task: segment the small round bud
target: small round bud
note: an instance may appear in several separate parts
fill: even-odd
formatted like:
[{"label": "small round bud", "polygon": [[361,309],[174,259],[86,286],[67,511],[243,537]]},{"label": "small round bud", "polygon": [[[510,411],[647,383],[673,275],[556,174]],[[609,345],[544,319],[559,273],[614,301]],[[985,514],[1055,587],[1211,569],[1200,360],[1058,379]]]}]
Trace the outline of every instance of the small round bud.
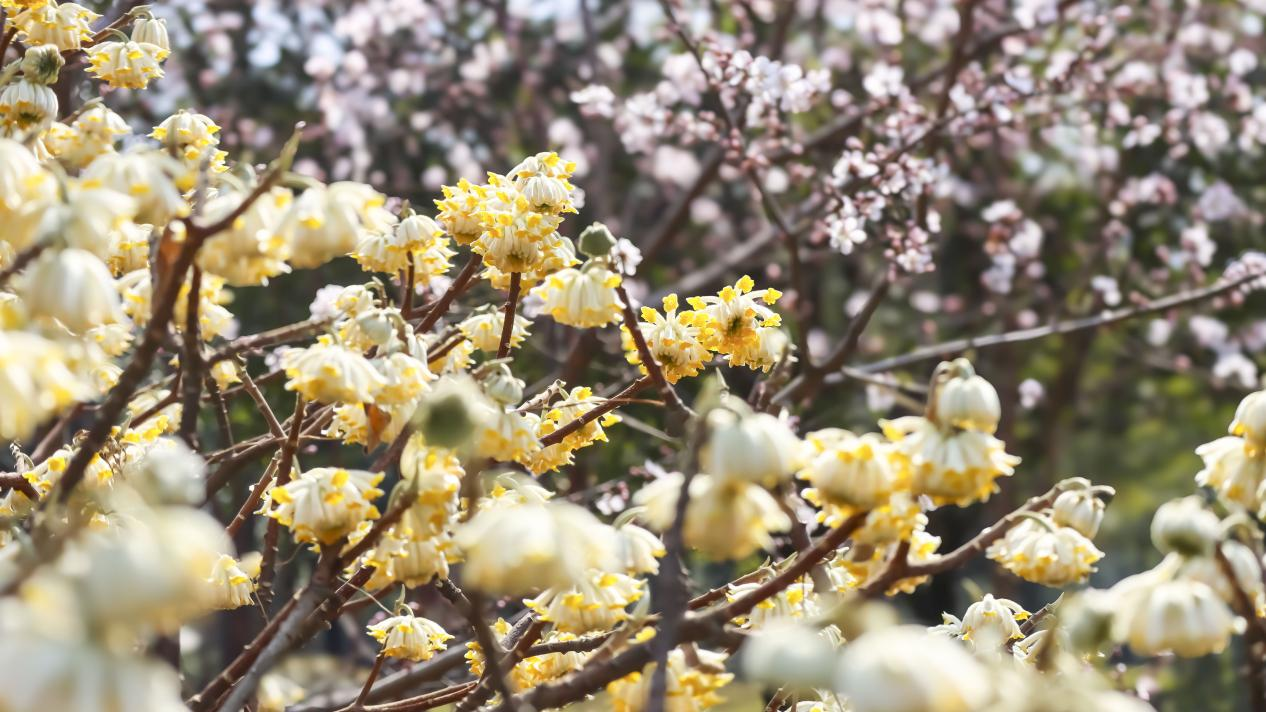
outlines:
[{"label": "small round bud", "polygon": [[945,369],[948,376],[938,391],[932,418],[943,427],[954,427],[991,433],[996,430],[1001,414],[1001,407],[997,392],[989,382],[977,375],[967,359],[957,359]]},{"label": "small round bud", "polygon": [[487,398],[475,382],[470,377],[453,377],[442,379],[425,395],[412,416],[412,424],[429,445],[457,450],[469,444],[488,419],[493,410]]},{"label": "small round bud", "polygon": [[1067,627],[1067,631],[1074,649],[1083,652],[1091,652],[1098,651],[1111,640],[1114,617],[1120,598],[1107,590],[1086,589],[1069,600],[1061,618]]},{"label": "small round bud", "polygon": [[153,44],[166,52],[170,54],[171,48],[165,20],[141,17],[135,21],[132,28],[131,36],[132,42]]},{"label": "small round bud", "polygon": [[357,326],[375,345],[382,346],[388,343],[394,335],[395,329],[389,314],[386,310],[376,310],[365,313],[356,319]]},{"label": "small round bud", "polygon": [[754,680],[780,685],[789,685],[796,689],[824,688],[830,686],[835,666],[835,651],[831,643],[821,634],[804,625],[789,621],[774,621],[766,626],[744,647],[741,662],[745,676]]},{"label": "small round bud", "polygon": [[1053,506],[1052,518],[1055,523],[1064,526],[1071,527],[1088,538],[1092,538],[1097,534],[1104,515],[1105,504],[1090,491],[1084,489],[1063,492],[1056,500]]},{"label": "small round bud", "polygon": [[1164,553],[1174,552],[1187,556],[1210,555],[1221,536],[1220,520],[1217,515],[1205,508],[1199,497],[1191,496],[1165,503],[1157,509],[1151,524],[1151,535],[1154,545]]},{"label": "small round bud", "polygon": [[525,385],[524,381],[514,377],[508,365],[500,364],[494,371],[482,380],[485,393],[494,400],[506,406],[512,406],[518,404],[522,399]]},{"label": "small round bud", "polygon": [[65,62],[57,46],[45,44],[31,47],[27,50],[21,62],[21,68],[24,77],[29,81],[37,84],[48,85],[54,84],[58,79],[59,73]]},{"label": "small round bud", "polygon": [[607,256],[616,244],[616,240],[606,225],[600,222],[595,222],[585,229],[578,238],[578,248],[581,253],[589,257],[596,258]]}]

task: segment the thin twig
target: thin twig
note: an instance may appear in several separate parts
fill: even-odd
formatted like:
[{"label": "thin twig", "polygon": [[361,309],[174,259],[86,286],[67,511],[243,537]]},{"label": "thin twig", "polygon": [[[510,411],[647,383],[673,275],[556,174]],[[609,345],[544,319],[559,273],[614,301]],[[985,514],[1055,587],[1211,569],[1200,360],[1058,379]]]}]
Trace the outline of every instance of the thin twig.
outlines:
[{"label": "thin twig", "polygon": [[991,335],[952,340],[916,349],[906,354],[858,366],[858,370],[868,373],[883,372],[933,359],[942,358],[974,349],[983,349],[1001,345],[1019,343],[1106,326],[1216,298],[1247,287],[1253,282],[1264,278],[1261,273],[1254,273],[1232,281],[1226,281],[1207,287],[1185,291],[1150,301],[1139,306],[1106,311],[1099,315],[1059,322],[1043,326]]}]

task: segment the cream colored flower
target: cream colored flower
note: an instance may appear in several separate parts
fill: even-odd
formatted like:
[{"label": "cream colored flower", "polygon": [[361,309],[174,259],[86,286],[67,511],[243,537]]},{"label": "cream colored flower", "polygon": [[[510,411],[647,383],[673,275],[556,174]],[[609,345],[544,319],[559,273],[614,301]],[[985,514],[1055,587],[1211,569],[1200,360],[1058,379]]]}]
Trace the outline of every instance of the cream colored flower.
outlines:
[{"label": "cream colored flower", "polygon": [[148,272],[150,239],[153,231],[152,226],[127,222],[119,229],[114,231],[110,236],[109,253],[105,263],[116,277],[121,277],[131,272],[138,271]]},{"label": "cream colored flower", "polygon": [[[682,378],[695,376],[706,362],[711,359],[711,353],[700,340],[707,339],[709,319],[706,315],[695,311],[678,312],[678,301],[676,295],[669,295],[663,299],[664,314],[650,307],[641,307],[641,321],[638,326],[644,337],[650,354],[660,366],[666,380],[670,383],[675,383]],[[647,373],[632,337],[626,326],[621,326],[622,342],[628,362],[638,366],[643,374]]]},{"label": "cream colored flower", "polygon": [[713,409],[707,416],[708,438],[700,453],[700,466],[718,480],[751,482],[771,487],[787,480],[802,463],[800,455],[802,444],[784,421],[768,413],[753,413],[741,400],[730,398],[725,401],[730,406]]},{"label": "cream colored flower", "polygon": [[986,555],[1020,578],[1047,586],[1060,587],[1083,581],[1095,570],[1094,564],[1104,555],[1090,540],[1072,528],[1058,526],[1041,515],[1034,515],[1010,529],[1003,538],[991,545]]},{"label": "cream colored flower", "polygon": [[1200,446],[1195,451],[1203,460],[1204,468],[1197,473],[1195,478],[1197,485],[1210,487],[1225,501],[1237,504],[1253,511],[1259,507],[1258,491],[1266,480],[1266,448],[1260,447],[1241,437],[1226,436]]},{"label": "cream colored flower", "polygon": [[223,555],[216,562],[207,580],[208,587],[208,605],[212,608],[220,610],[229,610],[253,604],[252,594],[255,589],[255,584],[252,580],[252,576],[246,572],[241,564],[231,556]]},{"label": "cream colored flower", "polygon": [[806,441],[808,445],[808,464],[796,474],[812,486],[817,499],[857,511],[872,510],[884,504],[900,483],[897,469],[894,465],[893,446],[877,434],[855,435],[849,431],[832,429],[808,434]]},{"label": "cream colored flower", "polygon": [[621,282],[620,276],[598,263],[592,262],[579,269],[567,268],[551,274],[530,293],[544,301],[543,310],[559,323],[580,328],[587,328],[603,326],[619,320],[622,308],[615,289]]},{"label": "cream colored flower", "polygon": [[761,326],[756,331],[756,339],[725,355],[725,359],[731,366],[750,368],[768,373],[771,369],[789,358],[794,362],[794,358],[788,355],[790,340],[785,331],[776,326]]},{"label": "cream colored flower", "polygon": [[521,413],[508,409],[502,409],[493,415],[490,423],[485,425],[480,432],[475,450],[482,456],[501,462],[531,462],[541,448],[537,433],[541,421],[539,416],[532,413]]},{"label": "cream colored flower", "polygon": [[454,186],[442,186],[443,198],[434,202],[439,211],[436,220],[449,235],[460,245],[468,245],[475,241],[483,232],[483,226],[478,217],[481,204],[490,191],[487,187],[471,183],[463,178]]},{"label": "cream colored flower", "polygon": [[375,403],[385,406],[399,405],[413,401],[426,390],[427,384],[437,378],[428,368],[425,363],[405,353],[397,352],[374,359],[371,363],[383,378],[383,386],[375,397]]},{"label": "cream colored flower", "polygon": [[483,508],[455,531],[454,540],[464,555],[463,584],[481,590],[502,595],[518,595],[552,587],[569,587],[582,581],[590,569],[611,570],[618,568],[616,539],[614,531],[583,508],[567,503],[531,502],[515,506]]},{"label": "cream colored flower", "polygon": [[[290,271],[285,261],[291,254],[291,234],[284,218],[292,199],[291,191],[275,186],[250,206],[228,229],[208,239],[198,254],[198,264],[206,271],[219,275],[235,286],[252,286],[266,283],[268,278]],[[228,216],[237,209],[247,195],[234,191],[224,191],[210,198],[202,210],[204,225]]]},{"label": "cream colored flower", "polygon": [[189,208],[175,180],[182,171],[181,166],[169,156],[157,150],[133,150],[122,153],[102,156],[89,165],[83,174],[86,187],[103,186],[132,197],[137,202],[135,221],[156,225],[163,225],[174,217],[188,214]]},{"label": "cream colored flower", "polygon": [[416,616],[409,612],[405,614],[389,618],[378,623],[367,626],[367,631],[373,639],[382,644],[382,654],[387,657],[418,661],[428,660],[438,651],[443,650],[447,647],[446,642],[454,637],[436,623],[428,619]]},{"label": "cream colored flower", "polygon": [[166,21],[160,18],[142,16],[135,20],[132,27],[131,38],[134,42],[153,45],[158,47],[169,55],[172,48],[169,40]]},{"label": "cream colored flower", "polygon": [[954,504],[961,506],[988,499],[997,489],[996,479],[1012,474],[1020,459],[1005,452],[1005,443],[986,433],[974,430],[946,429],[923,417],[906,416],[892,420],[881,420],[880,424],[885,436],[892,440],[914,493],[928,495],[937,505]]},{"label": "cream colored flower", "polygon": [[1104,502],[1088,489],[1078,489],[1063,492],[1056,499],[1052,508],[1052,519],[1056,525],[1071,527],[1088,538],[1093,538],[1097,533],[1104,516],[1105,506]]},{"label": "cream colored flower", "polygon": [[1215,513],[1207,509],[1199,496],[1190,496],[1164,503],[1157,509],[1151,524],[1151,538],[1157,549],[1164,553],[1174,552],[1186,555],[1210,555],[1221,538],[1222,532],[1220,519]]},{"label": "cream colored flower", "polygon": [[1266,391],[1259,391],[1250,394],[1243,399],[1237,408],[1229,429],[1231,435],[1242,437],[1259,448],[1266,447]]},{"label": "cream colored flower", "polygon": [[1001,408],[997,393],[990,383],[976,374],[969,361],[961,358],[940,365],[937,370],[940,382],[933,399],[930,418],[944,428],[957,428],[992,433],[996,430],[1001,414]]},{"label": "cream colored flower", "polygon": [[[500,309],[493,309],[469,316],[457,325],[459,330],[474,347],[482,351],[495,354],[499,348],[504,322],[504,311]],[[510,340],[511,348],[518,348],[529,335],[528,328],[532,322],[517,312],[514,317]]]},{"label": "cream colored flower", "polygon": [[[6,243],[14,252],[26,249],[35,239],[46,208],[57,199],[58,192],[57,181],[21,143],[0,137],[0,220],[6,226],[0,241]],[[0,264],[5,260],[0,253]]]},{"label": "cream colored flower", "polygon": [[390,233],[397,222],[397,217],[384,208],[386,197],[369,186],[353,182],[338,182],[325,186],[315,186],[306,190],[295,200],[287,219],[293,238],[294,253],[291,262],[295,268],[313,268],[355,251],[360,240],[375,233]]},{"label": "cream colored flower", "polygon": [[571,587],[548,589],[533,599],[523,601],[527,607],[538,614],[539,619],[553,624],[559,631],[578,633],[608,630],[628,618],[627,607],[643,596],[644,582],[626,575],[595,570],[589,572]]},{"label": "cream colored flower", "polygon": [[513,180],[515,188],[522,194],[533,210],[543,213],[577,212],[570,197],[575,189],[568,180],[575,169],[575,162],[564,160],[555,153],[548,152],[529,157],[509,172],[508,176]]},{"label": "cream colored flower", "polygon": [[288,378],[286,385],[287,390],[297,391],[309,400],[325,403],[344,403],[349,404],[372,403],[376,397],[387,385],[383,376],[361,354],[323,337],[318,343],[306,348],[290,349],[283,354],[281,364]]},{"label": "cream colored flower", "polygon": [[123,316],[119,295],[109,270],[101,260],[85,250],[69,248],[43,254],[24,276],[18,290],[32,315],[56,320],[75,333],[83,333],[94,327],[118,322]]},{"label": "cream colored flower", "polygon": [[47,4],[38,3],[21,11],[14,16],[13,23],[19,31],[28,45],[43,44],[53,44],[63,51],[72,51],[81,49],[84,42],[92,37],[91,25],[101,16],[74,2],[48,2]]},{"label": "cream colored flower", "polygon": [[302,473],[285,485],[275,486],[268,491],[263,511],[291,530],[299,541],[332,544],[349,535],[363,520],[378,518],[379,512],[371,502],[383,493],[376,486],[383,478],[383,474],[337,468],[315,468]]},{"label": "cream colored flower", "polygon": [[754,283],[750,277],[745,275],[732,286],[726,286],[716,296],[690,297],[687,301],[695,311],[706,316],[708,325],[703,342],[706,347],[723,354],[751,353],[760,343],[759,330],[763,327],[778,327],[781,323],[781,317],[769,308],[781,297],[781,293],[773,288],[753,291]]},{"label": "cream colored flower", "polygon": [[52,205],[45,217],[44,228],[51,234],[59,235],[67,246],[87,250],[103,260],[109,259],[114,234],[125,227],[135,215],[138,205],[136,200],[128,195],[99,185],[92,181],[72,181],[63,186],[66,200]]},{"label": "cream colored flower", "polygon": [[0,687],[0,707],[8,712],[96,712],[102,710],[145,710],[149,712],[185,712],[188,708],[182,703],[179,677],[172,668],[125,651],[118,652],[84,641],[34,634],[6,635],[0,641],[0,664],[6,672],[7,683]]},{"label": "cream colored flower", "polygon": [[391,231],[376,231],[362,237],[356,247],[353,256],[365,270],[396,274],[406,270],[412,260],[414,267],[414,278],[416,284],[427,284],[435,277],[447,273],[451,267],[451,259],[456,253],[448,247],[448,239],[444,237],[443,230],[429,217],[414,214],[403,219]]},{"label": "cream colored flower", "polygon": [[[734,620],[735,624],[748,629],[759,629],[773,622],[812,618],[820,613],[812,581],[808,579],[803,579],[784,588],[774,595],[759,602],[749,613]],[[757,582],[729,586],[726,592],[727,600],[733,602],[758,589],[761,584]]]},{"label": "cream colored flower", "polygon": [[282,712],[292,705],[304,700],[306,696],[306,690],[290,679],[274,673],[268,673],[261,678],[257,695],[258,712]]},{"label": "cream colored flower", "polygon": [[37,134],[52,124],[58,113],[58,101],[55,93],[51,87],[22,78],[9,84],[0,91],[0,126],[6,135],[20,137],[26,134]]},{"label": "cream colored flower", "polygon": [[497,188],[481,206],[478,215],[484,230],[471,245],[472,250],[483,257],[485,263],[503,272],[528,272],[539,266],[554,243],[562,241],[556,232],[562,218],[552,213],[538,212],[532,209],[527,198],[510,188]]},{"label": "cream colored flower", "polygon": [[1155,655],[1168,652],[1184,657],[1197,657],[1221,652],[1228,645],[1231,635],[1239,630],[1239,624],[1227,605],[1209,585],[1199,581],[1150,576],[1155,571],[1122,580],[1111,590],[1120,597],[1113,629],[1118,640],[1128,643],[1134,652],[1141,655]]},{"label": "cream colored flower", "polygon": [[963,617],[961,625],[961,639],[971,642],[975,649],[997,651],[1009,640],[1016,640],[1023,637],[1018,622],[1030,616],[1021,605],[1008,599],[995,599],[992,594],[986,594],[981,600],[969,606]]},{"label": "cream colored flower", "polygon": [[[664,709],[668,712],[693,712],[713,707],[725,700],[716,692],[732,680],[734,675],[724,672],[725,655],[705,650],[697,650],[697,663],[688,662],[685,653],[679,648],[669,652],[666,675],[667,689]],[[645,709],[654,672],[654,662],[642,670],[623,677],[607,685],[612,712],[640,712]]]},{"label": "cream colored flower", "polygon": [[847,697],[850,709],[860,712],[966,712],[979,709],[991,698],[992,683],[985,669],[960,645],[916,627],[899,626],[869,632],[845,646],[837,668],[835,688]]},{"label": "cream colored flower", "polygon": [[181,190],[188,191],[196,187],[198,175],[205,161],[211,174],[224,173],[227,169],[225,162],[227,153],[218,149],[220,128],[207,116],[182,109],[166,119],[153,129],[149,136],[159,142],[182,161],[185,168],[177,183]]},{"label": "cream colored flower", "polygon": [[635,524],[625,523],[616,527],[620,545],[620,557],[623,562],[623,570],[630,575],[655,574],[659,571],[659,559],[667,553],[659,536]]},{"label": "cream colored flower", "polygon": [[89,58],[89,72],[116,88],[143,89],[147,87],[150,81],[165,76],[160,64],[171,52],[157,45],[131,40],[126,42],[118,41],[104,42],[92,45],[87,51]]},{"label": "cream colored flower", "polygon": [[1218,545],[1222,554],[1230,565],[1232,576],[1228,577],[1222,564],[1213,556],[1200,556],[1184,559],[1178,574],[1180,578],[1203,582],[1215,590],[1222,599],[1230,605],[1237,605],[1236,587],[1243,591],[1254,605],[1258,616],[1266,615],[1266,586],[1262,574],[1262,562],[1250,546],[1233,540],[1227,540]]},{"label": "cream colored flower", "polygon": [[[740,481],[726,482],[706,474],[698,474],[691,480],[686,515],[683,532],[686,544],[713,558],[724,559],[738,559],[772,545],[771,533],[785,531],[790,527],[790,520],[770,493],[758,485]],[[673,473],[650,482],[635,494],[634,502],[646,508],[644,519],[653,530],[665,531],[672,525],[683,479],[681,474]]]}]

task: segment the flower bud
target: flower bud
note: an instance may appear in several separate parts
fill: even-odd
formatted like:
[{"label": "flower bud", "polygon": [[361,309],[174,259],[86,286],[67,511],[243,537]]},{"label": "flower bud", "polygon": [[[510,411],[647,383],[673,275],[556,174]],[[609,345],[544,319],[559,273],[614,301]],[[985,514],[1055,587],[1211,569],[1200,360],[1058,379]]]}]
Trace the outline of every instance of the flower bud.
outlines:
[{"label": "flower bud", "polygon": [[133,42],[142,43],[147,43],[157,46],[167,53],[171,52],[171,47],[165,20],[154,18],[143,18],[136,19],[132,27],[131,38]]},{"label": "flower bud", "polygon": [[54,45],[45,44],[31,47],[26,51],[21,63],[21,69],[25,78],[31,82],[44,85],[51,85],[57,81],[59,73],[65,62],[58,48]]},{"label": "flower bud", "polygon": [[470,377],[452,377],[442,379],[425,395],[412,417],[413,425],[429,445],[457,450],[468,444],[486,423],[493,410],[486,397]]},{"label": "flower bud", "polygon": [[799,441],[786,424],[774,416],[763,413],[739,413],[727,408],[716,408],[707,417],[710,435],[701,459],[704,470],[722,480],[751,482],[771,486],[788,478],[796,467],[800,448]]},{"label": "flower bud", "polygon": [[936,637],[919,628],[900,626],[868,633],[847,645],[839,657],[834,688],[848,697],[850,708],[862,712],[942,712],[983,708],[992,696],[992,682],[986,670],[963,646],[942,637]]},{"label": "flower bud", "polygon": [[388,312],[380,309],[369,312],[358,317],[356,321],[357,326],[374,344],[382,346],[388,343],[394,335],[395,329]]},{"label": "flower bud", "polygon": [[1230,434],[1242,437],[1259,447],[1266,446],[1266,391],[1258,391],[1245,397],[1238,406],[1229,430]]},{"label": "flower bud", "polygon": [[510,406],[518,404],[522,399],[525,385],[524,381],[514,377],[508,365],[500,364],[494,371],[482,380],[485,393],[494,400],[503,405]]},{"label": "flower bud", "polygon": [[585,229],[579,236],[577,245],[580,252],[586,256],[595,258],[607,256],[616,244],[616,240],[606,225],[600,222],[595,222]]},{"label": "flower bud", "polygon": [[1205,508],[1199,497],[1191,496],[1162,504],[1157,510],[1151,523],[1151,535],[1154,545],[1164,553],[1175,552],[1186,556],[1209,555],[1221,536],[1220,520],[1217,515]]},{"label": "flower bud", "polygon": [[934,411],[930,417],[943,427],[953,427],[992,433],[996,430],[1001,414],[1001,408],[997,392],[989,382],[976,374],[969,361],[959,358],[947,366],[949,377],[941,386],[937,394]]},{"label": "flower bud", "polygon": [[835,651],[827,639],[804,625],[787,621],[775,621],[766,626],[744,646],[741,663],[745,676],[753,680],[800,689],[829,687],[835,665]]},{"label": "flower bud", "polygon": [[1087,653],[1098,651],[1111,640],[1113,623],[1119,597],[1111,591],[1099,589],[1086,589],[1070,599],[1066,604],[1061,606],[1061,620],[1066,627],[1071,644],[1075,650]]},{"label": "flower bud", "polygon": [[983,651],[996,650],[1009,640],[1023,638],[1016,618],[1028,615],[1020,605],[1007,599],[997,599],[991,594],[986,594],[981,600],[969,606],[964,615],[962,622],[964,638],[973,642],[977,649]]},{"label": "flower bud", "polygon": [[1053,506],[1052,519],[1058,525],[1070,527],[1088,538],[1094,538],[1098,531],[1104,515],[1105,503],[1087,489],[1064,491],[1056,500]]},{"label": "flower bud", "polygon": [[20,291],[30,312],[35,316],[55,318],[73,332],[81,334],[94,327],[119,321],[122,315],[120,302],[113,278],[105,264],[90,252],[73,247],[43,255],[25,277]]}]

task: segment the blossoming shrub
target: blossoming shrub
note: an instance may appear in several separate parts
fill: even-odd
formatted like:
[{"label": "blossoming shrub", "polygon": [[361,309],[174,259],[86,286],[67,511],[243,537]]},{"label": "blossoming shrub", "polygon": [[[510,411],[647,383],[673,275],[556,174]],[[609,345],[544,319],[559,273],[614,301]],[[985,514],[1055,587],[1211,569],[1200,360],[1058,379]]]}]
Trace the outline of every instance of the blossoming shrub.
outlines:
[{"label": "blossoming shrub", "polygon": [[[210,117],[182,108],[141,135],[104,100],[61,108],[66,68],[84,63],[91,83],[137,91],[162,78],[171,47],[166,23],[144,7],[103,18],[74,2],[4,0],[3,51],[17,55],[0,73],[0,434],[9,445],[11,469],[0,476],[0,710],[374,710],[563,708],[595,695],[611,710],[697,710],[721,705],[740,679],[769,686],[764,708],[869,712],[1152,709],[1120,669],[1144,657],[1218,655],[1242,638],[1244,687],[1254,705],[1266,704],[1266,603],[1259,524],[1266,514],[1266,391],[1245,396],[1225,436],[1200,447],[1199,493],[1160,506],[1151,524],[1160,564],[1100,590],[1086,585],[1107,555],[1095,542],[1114,490],[1081,477],[1061,479],[955,547],[943,546],[929,513],[988,504],[1032,467],[1009,452],[1003,416],[1012,405],[965,356],[935,365],[926,386],[894,384],[849,367],[863,329],[891,283],[931,267],[933,159],[848,147],[837,163],[827,224],[832,248],[849,255],[881,224],[892,238],[877,287],[823,361],[808,344],[800,246],[758,165],[745,160],[743,125],[807,112],[830,91],[831,72],[698,45],[663,4],[719,112],[697,138],[718,139],[788,245],[788,292],[748,277],[641,302],[628,290],[643,255],[602,223],[576,224],[583,198],[577,162],[547,150],[486,176],[468,175],[415,207],[353,180],[323,183],[294,169],[305,134],[299,129],[266,167],[233,159]],[[1042,590],[1048,603],[1035,611],[990,592],[933,628],[901,621],[893,600],[979,558]],[[365,273],[361,280],[321,288],[311,319],[241,336],[231,309],[292,271],[319,269],[346,256]],[[346,684],[311,692],[279,673],[286,658],[334,624],[349,623],[359,638]],[[903,393],[907,414],[874,422],[816,422],[810,402],[838,373]],[[563,326],[618,352],[603,383],[570,382],[530,368],[542,332]],[[595,448],[632,447],[649,461],[631,501],[560,489],[563,474]],[[1250,286],[1263,278],[1247,264],[1202,293],[1049,328],[1068,334]],[[768,558],[713,590],[697,590],[688,570],[702,561],[747,562]],[[874,98],[914,103],[896,66],[879,65],[864,80]],[[190,645],[208,621],[245,633],[221,660]],[[934,123],[976,110],[962,84],[946,83]],[[1037,228],[1005,206],[993,210],[1016,251]],[[1029,8],[1016,19],[1025,31],[1063,8]],[[969,342],[911,356],[911,364],[971,350]],[[636,403],[663,411],[654,424],[622,417]],[[1105,47],[1103,24],[1086,28],[1087,53]],[[576,101],[604,101],[592,85]],[[619,118],[639,120],[631,100]]]}]

